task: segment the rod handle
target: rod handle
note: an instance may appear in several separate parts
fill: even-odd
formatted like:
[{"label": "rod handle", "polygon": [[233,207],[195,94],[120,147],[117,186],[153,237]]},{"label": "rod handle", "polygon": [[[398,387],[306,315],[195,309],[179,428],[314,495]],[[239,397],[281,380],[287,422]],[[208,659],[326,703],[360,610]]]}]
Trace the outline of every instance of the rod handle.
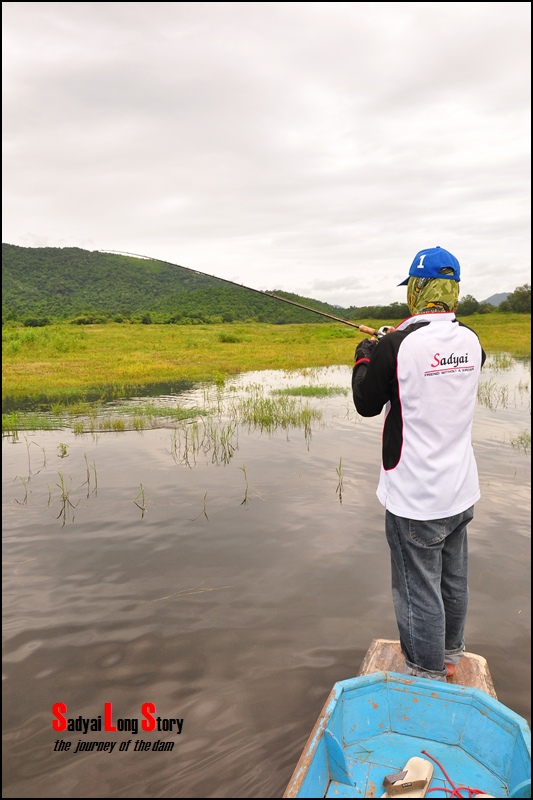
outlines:
[{"label": "rod handle", "polygon": [[359,325],[358,327],[361,332],[371,335],[377,335],[378,332],[374,329],[368,326],[363,325]]}]

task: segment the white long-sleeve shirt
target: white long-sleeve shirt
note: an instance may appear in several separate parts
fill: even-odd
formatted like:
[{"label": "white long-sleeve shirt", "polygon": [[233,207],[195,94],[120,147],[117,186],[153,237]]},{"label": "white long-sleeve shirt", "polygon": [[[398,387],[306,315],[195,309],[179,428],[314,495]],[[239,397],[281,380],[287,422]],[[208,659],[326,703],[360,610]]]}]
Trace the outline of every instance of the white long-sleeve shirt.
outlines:
[{"label": "white long-sleeve shirt", "polygon": [[414,519],[440,519],[460,513],[474,504],[480,496],[477,468],[471,440],[473,419],[480,371],[486,357],[476,333],[457,320],[454,313],[441,312],[421,314],[407,319],[379,341],[370,359],[357,362],[353,369],[352,384],[355,407],[362,416],[377,416],[385,406],[382,448],[382,462],[377,496],[382,505],[398,516]]}]

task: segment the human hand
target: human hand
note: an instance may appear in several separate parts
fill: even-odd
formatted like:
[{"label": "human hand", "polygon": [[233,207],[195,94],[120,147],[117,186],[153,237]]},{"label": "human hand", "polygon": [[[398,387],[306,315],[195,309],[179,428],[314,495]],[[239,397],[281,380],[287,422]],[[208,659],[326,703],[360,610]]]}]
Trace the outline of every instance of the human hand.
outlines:
[{"label": "human hand", "polygon": [[383,326],[378,329],[377,336],[378,334],[378,339],[381,338],[385,335],[395,330],[395,328],[391,326]]}]

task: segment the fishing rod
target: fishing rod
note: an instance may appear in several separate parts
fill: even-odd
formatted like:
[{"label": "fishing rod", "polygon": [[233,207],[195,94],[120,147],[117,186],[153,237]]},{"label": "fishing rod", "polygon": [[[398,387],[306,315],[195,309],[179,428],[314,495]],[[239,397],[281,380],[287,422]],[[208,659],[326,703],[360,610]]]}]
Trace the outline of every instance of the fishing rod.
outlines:
[{"label": "fishing rod", "polygon": [[192,272],[203,277],[209,277],[268,297],[290,304],[333,320],[356,328],[363,333],[380,338],[392,329],[387,326],[383,326],[378,330],[365,325],[358,325],[352,322],[319,310],[271,293],[246,286],[233,281],[206,273],[189,267],[185,267],[165,260],[144,255],[136,254],[130,252],[113,250],[101,250],[97,252],[125,255],[155,261]]}]

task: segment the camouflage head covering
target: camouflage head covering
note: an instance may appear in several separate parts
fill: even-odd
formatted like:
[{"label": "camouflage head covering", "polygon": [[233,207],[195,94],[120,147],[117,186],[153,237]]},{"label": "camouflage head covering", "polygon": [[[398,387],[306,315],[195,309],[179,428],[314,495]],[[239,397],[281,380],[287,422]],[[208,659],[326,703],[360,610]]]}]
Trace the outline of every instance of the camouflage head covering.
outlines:
[{"label": "camouflage head covering", "polygon": [[410,312],[413,316],[420,313],[445,312],[452,312],[457,309],[459,293],[459,283],[454,279],[424,278],[410,277],[407,286],[407,300]]}]

